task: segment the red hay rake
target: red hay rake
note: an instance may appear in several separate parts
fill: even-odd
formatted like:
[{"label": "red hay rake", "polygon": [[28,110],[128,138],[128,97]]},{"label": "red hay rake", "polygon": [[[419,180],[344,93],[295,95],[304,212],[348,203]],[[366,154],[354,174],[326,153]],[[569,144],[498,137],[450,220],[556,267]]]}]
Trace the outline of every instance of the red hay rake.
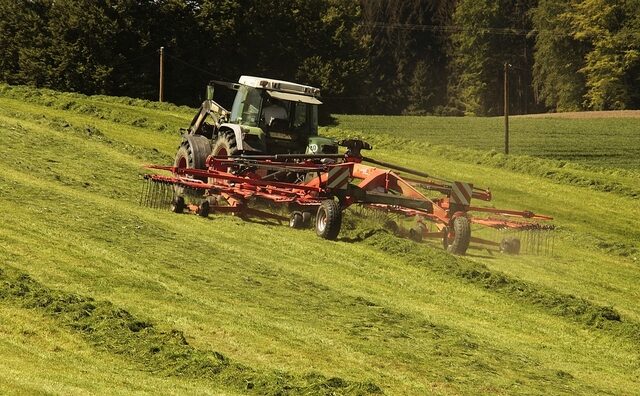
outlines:
[{"label": "red hay rake", "polygon": [[[535,253],[549,253],[552,245],[540,238],[537,248],[533,238],[526,239],[523,247],[519,238],[509,237],[499,242],[471,235],[471,226],[476,225],[504,231],[552,231],[553,225],[537,223],[533,220],[552,221],[551,217],[524,211],[498,209],[471,205],[472,200],[490,201],[492,197],[489,190],[476,187],[469,183],[448,181],[431,177],[425,173],[365,157],[360,154],[362,149],[372,149],[368,144],[359,140],[347,140],[339,143],[348,149],[345,154],[299,154],[211,156],[206,160],[206,169],[199,169],[152,165],[146,168],[170,172],[170,175],[149,174],[144,177],[149,182],[143,191],[141,204],[153,207],[169,207],[178,214],[187,211],[207,217],[210,213],[230,213],[241,216],[252,216],[287,221],[294,228],[306,228],[314,223],[317,235],[325,239],[336,240],[340,232],[343,211],[354,204],[415,221],[409,232],[402,232],[394,221],[392,227],[397,233],[418,241],[428,238],[440,239],[446,249],[455,254],[465,254],[470,246],[516,254],[524,247]],[[289,217],[259,207],[258,203],[287,210]],[[427,197],[426,191],[441,194],[436,198]],[[411,178],[402,178],[393,170],[411,175]],[[195,197],[196,203],[187,203],[186,196]],[[365,162],[385,167],[381,168],[363,164]]]}]

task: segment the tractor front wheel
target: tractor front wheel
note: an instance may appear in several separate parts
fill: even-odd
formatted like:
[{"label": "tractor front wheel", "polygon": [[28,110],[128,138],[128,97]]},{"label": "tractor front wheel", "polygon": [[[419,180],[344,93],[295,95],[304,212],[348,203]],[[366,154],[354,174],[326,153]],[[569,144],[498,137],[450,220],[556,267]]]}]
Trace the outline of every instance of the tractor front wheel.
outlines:
[{"label": "tractor front wheel", "polygon": [[471,237],[471,231],[469,219],[463,216],[460,216],[453,219],[453,225],[454,237],[448,247],[448,252],[458,255],[464,255],[468,249]]},{"label": "tractor front wheel", "polygon": [[316,217],[316,234],[324,239],[332,240],[336,239],[340,231],[342,218],[342,214],[339,203],[333,200],[323,200],[318,210]]},{"label": "tractor front wheel", "polygon": [[183,140],[177,151],[174,163],[175,168],[206,169],[205,163],[207,158],[211,153],[211,148],[209,140],[203,136],[193,136],[188,139]]}]

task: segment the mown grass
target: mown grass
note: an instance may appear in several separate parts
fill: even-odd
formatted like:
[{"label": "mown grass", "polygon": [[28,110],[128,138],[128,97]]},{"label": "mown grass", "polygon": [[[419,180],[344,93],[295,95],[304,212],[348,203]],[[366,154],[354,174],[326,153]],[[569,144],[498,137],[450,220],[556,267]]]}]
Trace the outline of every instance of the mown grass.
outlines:
[{"label": "mown grass", "polygon": [[[0,344],[0,356],[7,357],[0,388],[9,393],[265,393],[350,394],[383,392],[387,394],[634,394],[640,373],[637,331],[640,315],[635,303],[638,297],[637,230],[625,219],[637,213],[633,197],[617,192],[606,192],[494,166],[446,158],[434,151],[402,151],[378,146],[372,156],[419,167],[436,175],[482,183],[501,180],[493,189],[498,205],[530,208],[555,215],[561,230],[553,257],[487,255],[480,252],[469,258],[453,258],[434,244],[417,245],[381,231],[356,229],[337,242],[320,241],[310,230],[298,231],[279,224],[214,215],[207,219],[144,208],[137,205],[143,162],[170,162],[180,137],[165,129],[132,125],[138,111],[153,110],[156,125],[188,124],[192,114],[181,109],[106,98],[93,98],[26,89],[21,93],[5,87],[0,99],[0,144],[6,148],[0,161],[0,235],[1,267],[0,330],[9,336]],[[100,107],[104,118],[59,104],[70,101]],[[612,200],[617,203],[603,220],[592,209]],[[221,377],[209,373],[223,360],[230,366]],[[55,96],[48,105],[20,97]],[[346,136],[352,132],[331,130],[332,136]],[[26,285],[30,292],[15,293]]]}]

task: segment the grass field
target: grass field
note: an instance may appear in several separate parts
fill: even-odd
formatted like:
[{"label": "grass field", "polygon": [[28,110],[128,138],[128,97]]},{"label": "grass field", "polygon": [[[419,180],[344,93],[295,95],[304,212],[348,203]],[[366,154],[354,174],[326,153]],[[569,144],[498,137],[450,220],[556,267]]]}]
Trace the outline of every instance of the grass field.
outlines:
[{"label": "grass field", "polygon": [[[318,239],[311,230],[294,230],[280,224],[212,214],[207,220],[138,206],[144,163],[170,163],[180,140],[178,128],[187,126],[195,110],[128,99],[61,94],[45,90],[0,86],[0,280],[0,394],[386,394],[390,395],[461,394],[639,394],[640,371],[640,244],[637,163],[602,156],[594,163],[573,162],[579,155],[565,157],[532,151],[504,158],[482,143],[471,142],[452,152],[457,142],[440,145],[426,135],[414,135],[398,126],[418,123],[407,118],[361,119],[339,116],[340,125],[322,131],[335,138],[359,135],[375,143],[372,157],[420,168],[434,175],[492,187],[496,206],[529,209],[555,216],[558,228],[554,254],[546,256],[507,256],[476,251],[463,258],[448,255],[435,243],[417,244],[380,231],[332,242]],[[638,144],[625,120],[609,119],[610,125],[619,125],[625,151],[638,153]],[[495,119],[455,119],[477,135]],[[591,136],[602,135],[602,123],[576,124],[567,127]],[[577,138],[563,150],[588,151],[593,141]],[[528,120],[529,134],[545,134],[546,124]],[[430,122],[445,126],[451,119],[433,118]]]},{"label": "grass field", "polygon": [[[529,116],[510,116],[510,154],[527,155],[550,159],[554,159],[607,168],[640,169],[640,113],[621,113],[619,118],[612,118],[601,113],[594,113],[593,118],[561,117],[557,114],[533,117]],[[398,117],[338,115],[337,119],[341,128],[366,133],[387,134],[396,138],[415,140],[433,144],[500,152],[504,152],[504,119],[500,117]]]}]

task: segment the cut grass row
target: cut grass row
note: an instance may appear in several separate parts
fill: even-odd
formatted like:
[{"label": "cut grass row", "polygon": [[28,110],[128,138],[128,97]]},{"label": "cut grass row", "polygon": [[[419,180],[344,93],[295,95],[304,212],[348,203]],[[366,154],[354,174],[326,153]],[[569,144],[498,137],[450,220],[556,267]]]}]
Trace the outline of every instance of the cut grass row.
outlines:
[{"label": "cut grass row", "polygon": [[246,366],[236,364],[217,352],[203,352],[191,347],[180,330],[159,330],[153,324],[136,318],[126,311],[115,307],[109,302],[99,301],[74,294],[56,291],[43,286],[26,275],[4,268],[0,273],[2,284],[0,288],[0,299],[25,307],[39,310],[65,327],[80,334],[92,344],[115,355],[122,355],[139,364],[146,370],[159,374],[199,380],[213,380],[220,388],[229,388],[236,391],[249,391],[265,395],[286,393],[295,394],[333,394],[337,392],[360,395],[381,393],[381,389],[372,383],[360,384],[348,382],[339,378],[328,378],[316,373],[310,373],[302,377],[290,375],[283,372],[258,372]]}]

